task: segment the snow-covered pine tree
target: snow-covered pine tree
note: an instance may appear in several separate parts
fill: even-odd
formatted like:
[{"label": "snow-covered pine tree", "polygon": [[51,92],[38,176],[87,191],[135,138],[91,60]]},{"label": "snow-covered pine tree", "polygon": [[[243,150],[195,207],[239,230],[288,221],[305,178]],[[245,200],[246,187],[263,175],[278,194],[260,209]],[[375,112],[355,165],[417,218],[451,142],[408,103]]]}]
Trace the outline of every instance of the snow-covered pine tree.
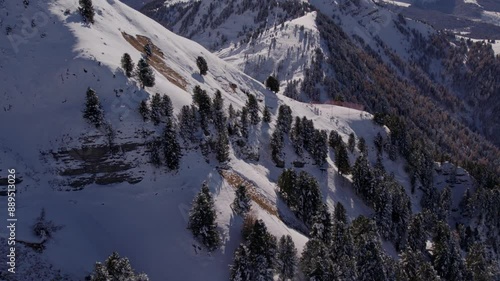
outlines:
[{"label": "snow-covered pine tree", "polygon": [[427,232],[424,226],[424,222],[423,213],[418,213],[413,216],[410,222],[408,230],[407,247],[411,249],[412,251],[417,252],[423,252],[425,251],[427,236]]},{"label": "snow-covered pine tree", "polygon": [[328,155],[328,146],[327,135],[326,131],[322,130],[316,130],[318,129],[314,130],[313,140],[314,142],[312,148],[312,153],[311,153],[314,159],[317,166],[321,167],[326,163],[326,159]]},{"label": "snow-covered pine tree", "polygon": [[350,167],[348,155],[347,150],[343,142],[342,141],[336,146],[335,155],[335,163],[338,169],[339,174],[341,174],[346,175],[350,173],[351,167]]},{"label": "snow-covered pine tree", "polygon": [[272,135],[271,136],[270,147],[271,145],[271,156],[273,161],[276,165],[278,167],[283,168],[285,163],[284,162],[283,148],[284,146],[284,139],[283,134],[278,126],[276,128]]},{"label": "snow-covered pine tree", "polygon": [[336,131],[332,130],[330,133],[329,138],[329,143],[330,147],[336,150],[338,146],[342,143],[343,143],[341,136]]},{"label": "snow-covered pine tree", "polygon": [[150,117],[154,124],[154,125],[158,125],[160,123],[162,114],[163,113],[162,106],[162,102],[161,97],[159,93],[155,93],[152,98],[151,103],[151,108]]},{"label": "snow-covered pine tree", "polygon": [[223,130],[227,130],[226,124],[227,120],[227,118],[224,109],[224,103],[221,92],[218,89],[215,94],[215,96],[213,100],[212,107],[213,118],[214,124],[218,132],[222,132]]},{"label": "snow-covered pine tree", "polygon": [[153,49],[152,44],[149,40],[144,46],[144,53],[148,59],[150,57],[153,55]]},{"label": "snow-covered pine tree", "polygon": [[494,267],[490,260],[486,256],[485,250],[483,244],[477,242],[472,245],[468,253],[466,258],[467,280],[471,280],[476,281],[476,280],[487,281],[491,281],[495,280],[495,274],[497,278],[499,273],[497,268],[495,273]]},{"label": "snow-covered pine tree", "polygon": [[250,255],[249,251],[246,246],[242,242],[236,250],[234,254],[233,263],[230,267],[231,272],[230,273],[230,281],[251,281],[251,266]]},{"label": "snow-covered pine tree", "polygon": [[302,124],[300,117],[296,116],[292,131],[291,132],[291,136],[290,136],[292,144],[297,155],[300,157],[303,155],[303,142],[304,144]]},{"label": "snow-covered pine tree", "polygon": [[322,198],[321,192],[319,188],[319,184],[315,178],[311,175],[304,171],[301,171],[298,176],[296,186],[298,190],[298,195],[297,202],[299,202],[297,211],[295,213],[299,219],[301,219],[308,227],[312,227],[314,215],[318,213],[318,212],[322,206]]},{"label": "snow-covered pine tree", "polygon": [[260,122],[259,109],[258,101],[254,95],[249,93],[247,96],[248,98],[246,103],[246,107],[248,110],[249,115],[250,117],[250,121],[252,125],[256,125]]},{"label": "snow-covered pine tree", "polygon": [[161,112],[162,116],[164,116],[167,121],[173,118],[173,107],[172,102],[169,96],[165,94],[165,95],[162,96],[161,103]]},{"label": "snow-covered pine tree", "polygon": [[435,229],[435,235],[433,240],[434,244],[433,251],[433,264],[439,276],[447,280],[461,281],[464,280],[465,266],[460,253],[460,249],[456,240],[452,234],[447,223],[443,222],[438,222]]},{"label": "snow-covered pine tree", "polygon": [[206,75],[208,71],[208,65],[204,57],[200,56],[198,56],[196,60],[196,63],[199,69],[200,73],[200,75]]},{"label": "snow-covered pine tree", "polygon": [[366,199],[374,195],[374,191],[373,186],[374,179],[373,172],[369,163],[365,156],[362,155],[357,158],[352,170],[353,186],[357,194],[361,196],[362,198]]},{"label": "snow-covered pine tree", "polygon": [[105,260],[104,264],[97,262],[94,270],[90,277],[90,281],[119,281],[123,280],[132,281],[150,281],[147,275],[143,273],[135,273],[127,257],[120,257],[118,253],[114,252]]},{"label": "snow-covered pine tree", "polygon": [[287,280],[292,280],[296,276],[298,264],[297,250],[293,241],[292,237],[289,235],[283,235],[280,239],[278,243],[277,255],[276,270],[279,276],[280,280],[284,281]]},{"label": "snow-covered pine tree", "polygon": [[266,281],[272,281],[273,279],[277,246],[276,237],[269,233],[266,226],[262,220],[256,220],[256,221],[248,238],[248,249],[250,253],[251,269],[251,280]]},{"label": "snow-covered pine tree", "polygon": [[400,264],[403,274],[402,280],[415,281],[435,281],[442,280],[438,277],[437,273],[429,262],[425,260],[421,252],[415,252],[408,247],[400,256]]},{"label": "snow-covered pine tree", "polygon": [[88,120],[88,121],[97,128],[99,128],[103,123],[104,116],[103,111],[100,102],[97,95],[95,91],[89,87],[87,90],[86,95],[86,99],[85,108],[83,113],[83,117]]},{"label": "snow-covered pine tree", "polygon": [[360,137],[358,141],[358,146],[357,144],[358,149],[362,154],[367,155],[367,151],[368,152],[365,139],[362,137]]},{"label": "snow-covered pine tree", "polygon": [[209,251],[212,251],[219,247],[221,241],[219,232],[217,230],[216,217],[217,215],[215,210],[214,201],[206,182],[204,182],[200,191],[194,199],[191,210],[190,210],[188,227],[192,232],[195,237],[199,239],[206,246]]},{"label": "snow-covered pine tree", "polygon": [[155,84],[155,77],[154,72],[153,70],[145,59],[141,58],[138,62],[138,63],[136,67],[136,74],[140,82],[143,89],[146,87],[153,87]]},{"label": "snow-covered pine tree", "polygon": [[286,133],[290,132],[292,124],[293,119],[292,115],[292,111],[290,107],[287,105],[280,105],[279,109],[278,110],[277,127],[279,127],[282,132]]},{"label": "snow-covered pine tree", "polygon": [[128,53],[124,53],[124,54],[121,59],[121,65],[127,77],[131,77],[133,73],[134,65],[133,61],[132,61],[131,57]]},{"label": "snow-covered pine tree", "polygon": [[314,238],[309,239],[304,248],[300,261],[300,267],[307,280],[320,281],[328,281],[333,280],[333,265],[329,257],[329,251],[327,247],[321,240]]},{"label": "snow-covered pine tree", "polygon": [[212,118],[212,110],[211,99],[208,95],[205,90],[202,90],[200,86],[196,85],[193,91],[193,99],[194,103],[198,106],[198,111],[200,115],[200,124],[203,131],[205,135],[209,135],[208,127],[210,122]]},{"label": "snow-covered pine tree", "polygon": [[374,221],[363,216],[360,216],[354,220],[352,224],[352,233],[354,241],[356,257],[356,265],[358,280],[363,281],[387,281],[387,269],[385,261],[386,259],[381,247],[381,243],[377,228]]},{"label": "snow-covered pine tree", "polygon": [[179,121],[180,133],[181,136],[186,143],[187,141],[194,142],[195,140],[195,135],[197,130],[196,109],[192,106],[184,105],[181,110],[178,116]]},{"label": "snow-covered pine tree", "polygon": [[161,145],[161,141],[157,139],[154,140],[148,143],[148,148],[150,155],[150,162],[156,167],[160,167],[162,163],[161,157],[160,154]]},{"label": "snow-covered pine tree", "polygon": [[80,4],[79,10],[85,22],[87,22],[93,24],[94,22],[94,18],[95,14],[92,2],[92,0],[79,0],[79,4]]},{"label": "snow-covered pine tree", "polygon": [[230,157],[229,148],[229,142],[227,130],[223,127],[222,130],[218,132],[217,137],[215,151],[216,155],[216,159],[221,163],[225,163],[225,162],[229,161],[229,155]]},{"label": "snow-covered pine tree", "polygon": [[334,269],[334,280],[339,280],[352,281],[356,280],[356,269],[355,271],[356,260],[354,252],[354,248],[353,241],[348,222],[345,208],[339,201],[335,207],[333,215],[332,238],[330,256]]},{"label": "snow-covered pine tree", "polygon": [[272,122],[271,121],[271,114],[268,106],[266,106],[264,107],[263,116],[263,122],[268,123]]},{"label": "snow-covered pine tree", "polygon": [[249,116],[248,109],[245,105],[244,107],[242,107],[240,115],[240,122],[239,127],[243,138],[246,139],[248,138],[249,128]]},{"label": "snow-covered pine tree", "polygon": [[348,148],[351,153],[353,153],[355,146],[356,140],[355,142],[355,137],[354,133],[350,133],[349,135],[348,142]]},{"label": "snow-covered pine tree", "polygon": [[322,241],[325,245],[329,247],[331,245],[333,232],[333,227],[331,215],[328,210],[327,205],[323,203],[316,214],[314,215],[313,220],[313,224],[310,233],[310,237],[318,239]]},{"label": "snow-covered pine tree", "polygon": [[146,100],[142,100],[139,106],[139,112],[145,122],[146,121],[150,118],[150,110]]},{"label": "snow-covered pine tree", "polygon": [[442,191],[440,194],[438,206],[438,213],[437,211],[438,220],[443,220],[441,221],[447,222],[452,203],[450,186],[447,185]]},{"label": "snow-covered pine tree", "polygon": [[235,198],[233,202],[233,208],[236,213],[240,215],[245,215],[250,211],[251,205],[251,200],[248,193],[246,188],[244,185],[240,184],[237,188],[235,192]]},{"label": "snow-covered pine tree", "polygon": [[180,160],[182,156],[181,153],[181,149],[180,145],[177,140],[177,133],[174,125],[172,120],[168,118],[163,134],[163,150],[165,161],[166,166],[171,170],[177,170],[180,164]]}]

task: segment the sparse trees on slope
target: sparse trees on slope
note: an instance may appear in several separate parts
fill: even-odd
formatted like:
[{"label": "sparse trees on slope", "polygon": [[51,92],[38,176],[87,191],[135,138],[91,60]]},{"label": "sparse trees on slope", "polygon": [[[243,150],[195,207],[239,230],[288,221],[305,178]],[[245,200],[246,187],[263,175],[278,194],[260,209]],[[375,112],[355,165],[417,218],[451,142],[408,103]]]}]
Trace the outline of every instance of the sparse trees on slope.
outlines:
[{"label": "sparse trees on slope", "polygon": [[278,244],[277,257],[276,269],[279,276],[280,280],[292,280],[296,274],[298,263],[297,250],[291,236],[289,235],[283,235],[280,239]]},{"label": "sparse trees on slope", "polygon": [[132,61],[131,57],[128,53],[124,53],[124,54],[121,59],[121,65],[127,77],[131,77],[133,73],[134,65],[133,61]]},{"label": "sparse trees on slope", "polygon": [[235,192],[235,198],[233,202],[233,208],[237,214],[244,215],[250,210],[251,205],[251,201],[249,195],[245,186],[241,184],[237,187],[237,188]]},{"label": "sparse trees on slope", "polygon": [[155,84],[155,77],[153,69],[150,66],[146,60],[141,58],[138,63],[136,69],[136,74],[140,82],[143,89],[146,87],[153,87]]},{"label": "sparse trees on slope", "polygon": [[220,235],[217,230],[215,206],[213,199],[206,182],[204,182],[200,191],[194,199],[189,216],[189,222],[188,227],[192,232],[195,237],[199,239],[206,246],[209,251],[215,250],[221,244]]},{"label": "sparse trees on slope", "polygon": [[79,10],[85,22],[87,22],[93,24],[94,22],[94,16],[95,14],[92,2],[92,0],[79,0],[79,4],[80,4]]},{"label": "sparse trees on slope", "polygon": [[83,117],[88,120],[91,124],[98,128],[103,124],[103,111],[100,102],[96,93],[93,89],[89,88],[88,87],[86,94],[86,100],[84,112]]},{"label": "sparse trees on slope", "polygon": [[202,56],[198,56],[196,60],[196,63],[199,69],[200,73],[200,75],[206,75],[208,71],[208,65],[206,61]]}]

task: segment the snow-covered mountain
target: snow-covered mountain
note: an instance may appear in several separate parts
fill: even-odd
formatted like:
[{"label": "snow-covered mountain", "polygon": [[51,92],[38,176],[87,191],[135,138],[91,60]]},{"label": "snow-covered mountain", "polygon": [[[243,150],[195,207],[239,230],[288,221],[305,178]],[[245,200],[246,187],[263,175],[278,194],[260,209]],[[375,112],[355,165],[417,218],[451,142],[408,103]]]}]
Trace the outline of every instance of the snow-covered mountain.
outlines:
[{"label": "snow-covered mountain", "polygon": [[[344,142],[365,140],[369,163],[384,166],[388,174],[375,179],[387,178],[396,183],[392,188],[405,194],[410,212],[416,213],[422,211],[421,200],[429,189],[443,195],[446,185],[452,185],[449,224],[469,222],[458,207],[465,190],[475,191],[477,182],[463,169],[447,163],[439,164],[420,158],[414,160],[429,168],[408,173],[413,168],[390,142],[397,134],[374,120],[375,116],[362,110],[327,104],[304,103],[267,89],[261,81],[275,71],[282,81],[297,79],[312,81],[311,70],[317,62],[337,77],[341,74],[338,69],[327,67],[326,60],[347,61],[347,70],[358,63],[360,70],[344,74],[356,79],[336,86],[346,95],[363,74],[377,82],[391,76],[370,58],[350,38],[355,35],[343,33],[321,14],[301,2],[290,4],[276,2],[276,10],[268,14],[255,13],[258,22],[248,19],[248,25],[257,33],[236,46],[237,34],[224,44],[215,30],[206,47],[218,46],[215,54],[195,42],[170,32],[158,23],[118,1],[94,1],[94,24],[83,22],[77,0],[0,1],[2,36],[0,43],[0,79],[2,87],[0,153],[1,202],[7,203],[7,172],[14,168],[16,177],[16,230],[17,272],[14,276],[7,272],[6,256],[2,254],[0,278],[7,280],[82,280],[91,273],[95,262],[105,260],[114,250],[126,256],[137,271],[147,273],[151,280],[228,280],[234,252],[243,239],[241,233],[243,218],[233,211],[234,189],[242,182],[252,192],[252,213],[264,222],[274,236],[290,235],[300,254],[309,240],[308,229],[285,203],[277,188],[278,179],[283,170],[271,154],[271,140],[278,127],[279,106],[290,107],[293,117],[303,118],[305,125],[311,120],[316,135],[336,131]],[[218,140],[214,130],[196,135],[202,140],[192,143],[182,142],[180,166],[172,171],[163,166],[156,167],[150,163],[155,141],[162,136],[166,124],[154,125],[152,121],[144,121],[138,110],[142,101],[152,102],[154,93],[171,98],[177,127],[182,127],[179,115],[184,107],[193,104],[193,91],[197,85],[213,99],[219,90],[227,113],[231,106],[240,117],[228,117],[227,123],[248,131],[230,137],[228,163],[220,163],[210,147]],[[324,202],[331,212],[339,201],[345,208],[349,222],[361,215],[373,217],[378,213],[369,200],[362,199],[353,186],[353,176],[340,174],[332,147],[327,151],[324,165],[315,165],[315,153],[296,154],[292,138],[288,136],[283,141],[281,155],[284,167],[305,171],[317,179]],[[192,201],[205,180],[215,201],[218,228],[222,241],[221,247],[209,254],[186,228]],[[142,88],[136,77],[128,78],[122,69],[121,58],[127,52],[136,63],[145,56],[146,45],[153,49],[149,60],[156,78],[155,86]],[[104,124],[97,129],[82,117],[88,88],[95,89],[104,113]],[[259,116],[269,109],[272,121],[243,126],[240,121],[252,95],[256,97]],[[33,230],[33,224],[42,211],[53,226],[50,238],[40,238]],[[384,241],[382,247],[389,257],[398,259],[398,252],[392,242]],[[200,55],[205,59],[209,69],[207,75],[200,75],[196,61]],[[179,27],[194,32],[199,24],[177,18]],[[363,145],[347,153],[351,166],[362,153]],[[8,229],[2,228],[0,238],[2,253],[7,252]],[[424,188],[426,175],[418,174],[422,171],[430,172],[434,184],[431,189]],[[252,11],[253,4],[235,3],[234,11]],[[375,138],[385,139],[384,151],[378,158]],[[322,84],[311,84],[319,89],[323,100],[329,98]],[[486,235],[487,223],[478,220],[482,237]],[[337,46],[326,40],[325,34],[338,37]],[[219,18],[228,27],[230,23],[222,11]],[[210,38],[205,32],[191,37]],[[240,20],[236,12],[231,14],[231,20]],[[2,212],[1,219],[5,222],[9,213]],[[334,45],[342,51],[334,56]],[[304,100],[311,101],[311,96],[303,95]],[[401,89],[403,81],[394,81]],[[408,97],[415,92],[400,93]]]}]

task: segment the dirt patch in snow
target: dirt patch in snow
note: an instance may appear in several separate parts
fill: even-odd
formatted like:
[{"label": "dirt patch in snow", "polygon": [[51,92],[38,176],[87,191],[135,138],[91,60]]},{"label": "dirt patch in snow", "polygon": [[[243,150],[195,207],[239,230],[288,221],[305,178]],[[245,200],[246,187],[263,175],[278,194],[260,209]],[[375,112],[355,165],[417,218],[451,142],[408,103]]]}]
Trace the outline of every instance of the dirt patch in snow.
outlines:
[{"label": "dirt patch in snow", "polygon": [[267,199],[258,192],[256,186],[252,183],[245,179],[237,173],[233,171],[225,170],[219,170],[219,172],[224,179],[235,189],[240,185],[244,185],[245,186],[250,197],[255,203],[272,215],[279,217],[278,211],[276,207]]},{"label": "dirt patch in snow", "polygon": [[122,35],[125,39],[129,43],[140,52],[144,52],[145,45],[149,42],[152,47],[152,55],[148,59],[149,64],[155,68],[159,72],[172,83],[182,89],[186,91],[187,82],[181,75],[168,66],[165,62],[165,57],[163,52],[157,46],[152,43],[148,37],[140,35],[133,36],[122,31]]}]

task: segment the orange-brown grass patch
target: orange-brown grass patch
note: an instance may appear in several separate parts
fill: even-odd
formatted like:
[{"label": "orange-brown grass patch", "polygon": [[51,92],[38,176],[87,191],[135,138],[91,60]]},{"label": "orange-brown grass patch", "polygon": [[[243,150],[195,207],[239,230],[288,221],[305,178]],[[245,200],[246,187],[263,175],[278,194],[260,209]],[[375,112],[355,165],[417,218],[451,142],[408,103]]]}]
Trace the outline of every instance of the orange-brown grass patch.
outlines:
[{"label": "orange-brown grass patch", "polygon": [[237,173],[233,171],[225,170],[219,170],[219,172],[224,179],[235,189],[240,185],[244,185],[245,186],[250,197],[255,203],[272,215],[279,217],[277,209],[269,200],[259,193],[255,185],[252,183],[246,180]]},{"label": "orange-brown grass patch", "polygon": [[[148,59],[148,63],[153,67],[172,83],[182,89],[186,90],[187,84],[187,80],[178,73],[171,68],[166,65],[164,53],[155,45],[151,42],[152,50],[152,55]],[[143,53],[145,45],[151,40],[148,37],[140,35],[133,36],[122,31],[122,35],[126,41],[139,51]]]}]

